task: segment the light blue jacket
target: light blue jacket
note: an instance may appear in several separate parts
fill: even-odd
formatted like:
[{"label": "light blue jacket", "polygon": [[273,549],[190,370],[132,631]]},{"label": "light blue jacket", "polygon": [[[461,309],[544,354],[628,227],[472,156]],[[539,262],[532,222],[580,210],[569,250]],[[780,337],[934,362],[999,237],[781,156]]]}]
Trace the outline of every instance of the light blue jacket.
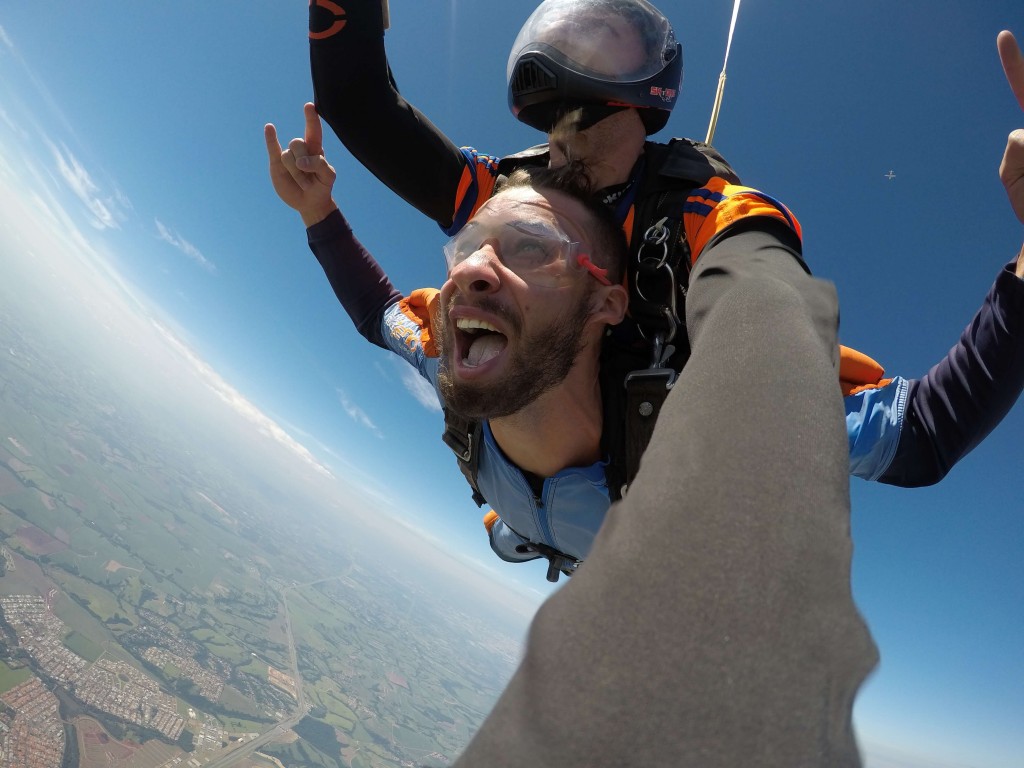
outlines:
[{"label": "light blue jacket", "polygon": [[[477,480],[481,492],[501,518],[489,530],[492,550],[504,560],[515,562],[535,559],[539,555],[528,547],[530,543],[544,544],[578,560],[584,560],[611,504],[605,476],[605,461],[590,466],[567,468],[544,480],[541,495],[537,498],[520,469],[504,456],[485,420]],[[844,398],[850,451],[850,473],[872,481],[882,475],[896,453],[908,392],[908,380],[896,377],[883,387],[866,390]],[[421,326],[403,312],[399,304],[392,304],[384,314],[382,334],[388,347],[415,367],[437,390],[438,358],[428,356],[420,340]]]}]

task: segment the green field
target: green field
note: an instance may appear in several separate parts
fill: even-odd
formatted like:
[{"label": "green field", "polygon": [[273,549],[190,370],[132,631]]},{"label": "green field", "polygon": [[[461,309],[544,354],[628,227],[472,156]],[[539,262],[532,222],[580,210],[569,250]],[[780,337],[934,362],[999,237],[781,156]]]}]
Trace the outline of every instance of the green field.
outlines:
[{"label": "green field", "polygon": [[[256,716],[260,716],[262,713],[256,703],[231,686],[225,685],[219,698],[218,703],[225,708],[232,711]],[[260,730],[260,728],[253,728],[249,730]]]},{"label": "green field", "polygon": [[239,672],[249,674],[262,679],[267,679],[267,663],[258,658],[250,656],[249,661],[235,667]]},{"label": "green field", "polygon": [[[16,515],[4,504],[0,504],[0,532],[5,538],[14,534],[20,528],[26,524],[24,520]],[[0,466],[0,487],[2,487],[4,474],[11,475],[5,467]]]},{"label": "green field", "polygon": [[323,720],[338,729],[346,733],[351,733],[352,730],[355,724],[355,720],[350,720],[344,719],[333,712],[329,711]]},{"label": "green field", "polygon": [[84,578],[80,578],[61,570],[55,570],[51,574],[60,584],[66,592],[76,598],[77,602],[81,605],[100,622],[109,622],[116,616],[126,618],[133,623],[137,623],[137,617],[133,609],[127,606],[106,588]]},{"label": "green field", "polygon": [[235,641],[223,634],[208,628],[199,628],[191,632],[192,637],[206,647],[211,653],[232,663],[239,664],[251,658],[247,649],[240,647]]},{"label": "green field", "polygon": [[20,684],[26,681],[32,677],[31,671],[26,668],[12,668],[2,661],[0,661],[0,694],[5,693]]},{"label": "green field", "polygon": [[63,644],[74,653],[90,662],[96,661],[103,653],[103,649],[87,637],[76,631],[71,631],[64,639]]},{"label": "green field", "polygon": [[331,680],[323,680],[312,686],[306,686],[306,694],[309,699],[324,706],[328,712],[346,721],[356,721],[356,715],[342,699],[336,689],[336,685]]},{"label": "green field", "polygon": [[267,728],[267,724],[250,721],[238,718],[223,716],[218,716],[218,720],[229,734],[255,733],[260,732]]}]

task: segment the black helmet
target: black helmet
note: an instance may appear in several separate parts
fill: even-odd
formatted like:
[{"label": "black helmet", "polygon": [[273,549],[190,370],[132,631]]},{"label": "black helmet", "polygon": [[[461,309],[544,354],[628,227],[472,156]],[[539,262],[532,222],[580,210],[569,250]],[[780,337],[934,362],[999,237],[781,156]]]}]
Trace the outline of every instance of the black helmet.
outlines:
[{"label": "black helmet", "polygon": [[591,115],[590,124],[619,108],[637,108],[649,135],[664,127],[677,98],[682,78],[682,50],[666,17],[646,0],[546,0],[530,15],[513,45],[507,68],[509,108],[520,121],[547,133],[568,110],[582,108]]}]

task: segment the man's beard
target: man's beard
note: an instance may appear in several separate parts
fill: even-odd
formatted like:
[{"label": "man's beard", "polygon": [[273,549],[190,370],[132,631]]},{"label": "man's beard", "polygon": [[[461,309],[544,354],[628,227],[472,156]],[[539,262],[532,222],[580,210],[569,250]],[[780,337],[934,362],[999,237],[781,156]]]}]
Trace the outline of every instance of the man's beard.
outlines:
[{"label": "man's beard", "polygon": [[438,382],[442,399],[446,407],[466,417],[479,418],[497,418],[517,413],[563,381],[567,376],[583,346],[583,334],[588,316],[589,295],[584,296],[548,326],[531,334],[522,335],[522,319],[495,302],[486,298],[476,306],[501,317],[514,329],[518,342],[516,349],[506,351],[512,356],[507,365],[508,373],[499,381],[486,384],[458,382],[452,376],[450,358],[455,353],[454,333],[447,314],[450,305],[440,313],[442,328]]}]

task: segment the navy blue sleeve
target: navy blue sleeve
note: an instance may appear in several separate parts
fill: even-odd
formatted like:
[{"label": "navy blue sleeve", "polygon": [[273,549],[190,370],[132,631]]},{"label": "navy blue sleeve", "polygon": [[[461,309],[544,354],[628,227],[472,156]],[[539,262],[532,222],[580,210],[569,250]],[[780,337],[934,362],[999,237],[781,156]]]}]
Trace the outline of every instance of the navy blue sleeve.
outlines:
[{"label": "navy blue sleeve", "polygon": [[1024,283],[1016,276],[1012,262],[1001,271],[978,313],[964,331],[957,345],[921,379],[910,382],[906,413],[896,452],[890,465],[878,478],[880,482],[903,487],[915,487],[933,484],[941,480],[958,461],[982,441],[1008,413],[1024,387]]},{"label": "navy blue sleeve", "polygon": [[340,211],[336,210],[322,221],[308,228],[307,235],[309,246],[323,269],[337,297],[348,314],[359,333],[372,343],[386,349],[381,330],[384,312],[390,306],[401,299],[401,295],[395,288],[381,267],[356,238]]},{"label": "navy blue sleeve", "polygon": [[336,3],[313,2],[309,3],[310,60],[316,108],[341,141],[357,160],[399,196],[446,229],[452,223],[459,183],[467,163],[459,149],[399,93],[386,58],[381,0],[348,0],[340,17]]}]

